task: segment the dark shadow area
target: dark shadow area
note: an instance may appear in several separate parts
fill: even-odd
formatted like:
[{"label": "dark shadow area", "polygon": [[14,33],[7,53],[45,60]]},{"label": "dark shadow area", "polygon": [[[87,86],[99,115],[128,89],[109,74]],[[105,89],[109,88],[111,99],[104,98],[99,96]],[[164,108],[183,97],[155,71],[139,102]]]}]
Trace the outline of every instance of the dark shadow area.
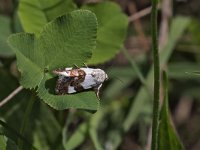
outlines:
[{"label": "dark shadow area", "polygon": [[56,84],[58,77],[57,76],[50,79],[45,82],[45,87],[48,91],[50,94],[56,95],[55,89],[56,85]]}]

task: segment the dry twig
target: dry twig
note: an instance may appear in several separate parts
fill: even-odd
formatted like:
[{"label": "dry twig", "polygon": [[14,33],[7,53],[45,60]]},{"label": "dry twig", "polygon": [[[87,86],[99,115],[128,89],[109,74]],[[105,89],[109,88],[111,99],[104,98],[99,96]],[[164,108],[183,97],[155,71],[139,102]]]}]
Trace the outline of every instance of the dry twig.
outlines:
[{"label": "dry twig", "polygon": [[162,3],[161,9],[162,13],[162,18],[160,27],[159,40],[159,49],[163,49],[166,43],[167,43],[169,30],[169,22],[172,15],[172,4],[171,0],[164,0]]},{"label": "dry twig", "polygon": [[[138,19],[133,22],[136,32],[137,32],[139,41],[142,46],[142,49],[146,50],[144,51],[149,50],[149,45],[144,32],[143,29],[142,25],[140,21],[140,19]],[[133,14],[137,14],[137,10],[136,6],[134,2],[129,2],[128,6],[129,10],[130,13]]]},{"label": "dry twig", "polygon": [[[151,13],[151,11],[152,7],[150,7],[152,6],[148,7],[140,11],[139,11],[136,13],[130,16],[129,15],[128,21],[129,19],[129,23],[134,21],[147,15]],[[158,4],[157,8],[160,9],[160,5]]]},{"label": "dry twig", "polygon": [[10,100],[24,88],[21,86],[20,86],[17,88],[4,99],[0,102],[0,107],[1,107],[5,104]]},{"label": "dry twig", "polygon": [[130,16],[129,17],[128,19],[130,23],[131,22],[134,21],[147,15],[150,14],[151,11],[151,7],[148,7]]}]

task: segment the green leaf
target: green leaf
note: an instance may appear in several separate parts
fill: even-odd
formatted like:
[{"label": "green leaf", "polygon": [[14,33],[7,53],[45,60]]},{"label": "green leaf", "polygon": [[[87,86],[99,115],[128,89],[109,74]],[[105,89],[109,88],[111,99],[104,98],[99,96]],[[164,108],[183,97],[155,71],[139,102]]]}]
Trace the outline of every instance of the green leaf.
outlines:
[{"label": "green leaf", "polygon": [[88,126],[86,123],[81,123],[83,124],[80,124],[78,128],[68,140],[68,141],[63,143],[66,150],[72,150],[76,148],[84,141],[87,134]]},{"label": "green leaf", "polygon": [[42,54],[37,52],[37,50],[35,50],[36,36],[35,38],[34,34],[22,33],[17,33],[19,34],[14,34],[9,37],[8,40],[9,43],[16,54],[18,68],[21,73],[21,78],[20,83],[26,88],[35,88],[40,82],[43,76],[43,71],[40,65],[43,61],[42,56]]},{"label": "green leaf", "polygon": [[[16,142],[13,137],[14,136],[16,136],[24,141],[27,146],[28,144],[31,148],[32,149],[36,149],[27,141],[28,140],[21,135],[21,134],[16,131],[6,123],[1,120],[0,121],[0,125],[3,127],[4,131],[3,129],[3,134],[5,134],[8,138],[9,136],[10,141],[12,138],[12,143],[14,143],[14,140]],[[16,148],[14,149],[16,150]]]},{"label": "green leaf", "polygon": [[61,67],[72,66],[75,64],[79,66],[86,62],[90,58],[92,54],[91,50],[95,49],[96,43],[97,21],[95,15],[89,11],[83,10],[79,10],[70,13],[70,14],[62,16],[58,18],[54,21],[46,25],[42,31],[39,37],[39,50],[44,51],[43,56],[45,60],[45,68],[52,70]]},{"label": "green leaf", "polygon": [[43,64],[42,54],[38,53],[36,49],[36,38],[33,34],[23,33],[19,33],[17,34],[11,35],[8,39],[8,41],[15,53],[16,53],[17,61],[18,68],[21,73],[21,78],[20,83],[26,88],[34,88],[39,84],[43,77],[42,62]]},{"label": "green leaf", "polygon": [[1,135],[0,136],[0,150],[18,150],[18,148],[16,144],[9,138],[5,137],[7,136]]},{"label": "green leaf", "polygon": [[13,16],[12,22],[13,20],[12,24],[13,22],[13,28],[12,26],[13,29],[12,30],[16,33],[23,32],[24,31],[22,25],[18,14],[18,10],[16,10],[12,13],[14,13]]},{"label": "green leaf", "polygon": [[44,150],[54,149],[58,149],[58,147],[62,146],[61,137],[61,132],[62,130],[60,125],[56,119],[54,115],[55,115],[47,106],[41,103],[41,104],[37,111],[38,111],[39,117],[37,121],[36,120],[36,125],[34,129],[33,136],[34,141],[33,145],[39,150],[41,149]]},{"label": "green leaf", "polygon": [[196,79],[200,79],[198,75],[200,75],[200,72],[198,72],[200,64],[199,63],[183,62],[174,62],[169,64],[168,75],[171,80],[171,78],[175,79],[186,80]]},{"label": "green leaf", "polygon": [[172,125],[171,126],[171,121],[168,109],[168,93],[167,76],[165,72],[164,73],[163,80],[165,81],[163,83],[164,87],[164,93],[165,93],[164,97],[164,101],[161,112],[160,116],[160,120],[159,133],[158,149],[167,150],[175,150],[173,149],[179,150],[183,150],[184,148],[177,135]]},{"label": "green leaf", "polygon": [[11,33],[10,24],[10,19],[7,17],[0,15],[0,34],[1,32],[0,37],[0,55],[3,56],[12,56],[14,54],[12,50],[10,48],[6,42],[6,41],[8,37]]},{"label": "green leaf", "polygon": [[96,14],[98,22],[97,42],[97,46],[95,50],[93,52],[92,58],[89,62],[89,64],[96,64],[103,63],[113,58],[123,47],[123,43],[125,39],[126,34],[128,25],[128,20],[127,16],[123,13],[118,5],[112,2],[100,2],[102,3],[93,4],[89,4],[82,7],[83,9],[87,9],[90,10]]},{"label": "green leaf", "polygon": [[60,16],[64,14],[73,10],[75,10],[76,6],[73,2],[72,0],[41,0],[43,1],[37,0],[20,0],[18,14],[19,12],[20,19],[22,23],[22,25],[25,31],[31,33],[35,33],[39,34],[39,33],[45,24],[59,16]]},{"label": "green leaf", "polygon": [[[84,92],[76,94],[62,95],[55,95],[50,93],[51,89],[52,88],[47,89],[45,89],[49,87],[45,87],[46,82],[50,79],[52,79],[52,76],[48,75],[45,75],[44,79],[42,81],[39,86],[38,90],[38,96],[43,99],[45,103],[58,110],[61,110],[69,108],[76,108],[92,110],[96,110],[98,106],[97,99],[97,98],[94,92]],[[51,85],[50,87],[52,87]]]},{"label": "green leaf", "polygon": [[92,53],[91,51],[95,48],[96,40],[97,25],[97,21],[95,15],[89,11],[85,10],[77,10],[79,11],[74,11],[66,15],[61,16],[47,24],[42,30],[39,36],[36,37],[34,34],[24,33],[15,34],[9,37],[8,41],[11,46],[15,52],[17,56],[18,67],[21,74],[21,84],[26,88],[34,88],[39,85],[38,91],[38,95],[48,104],[53,107],[57,109],[64,109],[72,107],[79,108],[95,110],[97,109],[97,99],[94,93],[88,92],[78,94],[74,95],[68,95],[62,96],[54,95],[54,92],[49,91],[50,88],[54,90],[55,86],[55,81],[51,86],[47,86],[50,80],[54,78],[50,74],[53,69],[69,67],[73,66],[75,64],[80,66],[90,58]]},{"label": "green leaf", "polygon": [[0,149],[2,150],[6,150],[6,144],[7,146],[6,142],[6,138],[2,135],[0,135]]},{"label": "green leaf", "polygon": [[[97,26],[97,22],[95,16],[91,12],[87,11],[75,11],[70,14],[65,15],[58,18],[45,26],[38,38],[33,34],[23,33],[15,34],[9,37],[8,41],[17,55],[18,63],[20,71],[21,69],[22,76],[25,69],[29,73],[35,72],[37,75],[39,72],[43,73],[44,69],[50,69],[50,70],[61,67],[71,66],[75,64],[80,65],[84,62],[91,57],[91,51],[95,46],[95,41]],[[38,81],[32,81],[37,83],[28,86],[31,87],[35,87],[38,83]],[[31,75],[27,77],[30,82]],[[38,80],[41,80],[41,76]]]},{"label": "green leaf", "polygon": [[98,136],[98,129],[99,125],[101,122],[103,118],[104,113],[103,113],[102,109],[99,111],[94,115],[93,116],[90,120],[89,125],[89,134],[92,141],[96,150],[102,150],[104,149],[102,145]]},{"label": "green leaf", "polygon": [[[195,44],[199,44],[200,42],[200,35],[199,37],[200,33],[200,29],[199,28],[200,24],[199,20],[192,19],[191,24],[190,22],[189,30],[192,36],[192,40]],[[189,49],[188,51],[190,51]]]}]

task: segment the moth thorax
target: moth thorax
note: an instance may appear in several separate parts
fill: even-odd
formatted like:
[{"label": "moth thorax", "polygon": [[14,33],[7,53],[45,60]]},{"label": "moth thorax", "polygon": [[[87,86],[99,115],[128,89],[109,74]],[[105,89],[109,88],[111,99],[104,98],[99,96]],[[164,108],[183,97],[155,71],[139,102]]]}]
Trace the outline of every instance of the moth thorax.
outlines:
[{"label": "moth thorax", "polygon": [[59,75],[58,80],[58,81],[62,82],[66,82],[67,80],[67,78],[65,76],[61,75]]}]

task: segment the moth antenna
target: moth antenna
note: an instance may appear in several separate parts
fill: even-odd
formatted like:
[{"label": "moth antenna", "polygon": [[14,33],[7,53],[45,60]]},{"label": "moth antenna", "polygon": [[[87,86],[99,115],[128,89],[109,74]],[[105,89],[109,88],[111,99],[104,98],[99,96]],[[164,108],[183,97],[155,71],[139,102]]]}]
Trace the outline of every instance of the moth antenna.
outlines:
[{"label": "moth antenna", "polygon": [[74,64],[73,65],[73,69],[78,69],[79,68],[78,65]]},{"label": "moth antenna", "polygon": [[88,68],[87,64],[85,63],[83,63],[86,68]]},{"label": "moth antenna", "polygon": [[120,81],[120,82],[124,84],[124,81],[117,77],[117,76],[113,76]]}]

